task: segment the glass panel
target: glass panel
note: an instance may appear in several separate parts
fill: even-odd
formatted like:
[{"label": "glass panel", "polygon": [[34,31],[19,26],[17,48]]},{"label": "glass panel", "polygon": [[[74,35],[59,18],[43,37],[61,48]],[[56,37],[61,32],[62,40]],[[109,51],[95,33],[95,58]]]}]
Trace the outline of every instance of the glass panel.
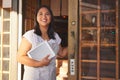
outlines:
[{"label": "glass panel", "polygon": [[97,9],[98,7],[97,8],[98,3],[97,0],[82,0],[82,5],[81,3],[82,7],[82,11],[88,11],[92,10],[92,11]]},{"label": "glass panel", "polygon": [[97,64],[96,63],[92,63],[86,62],[87,63],[82,63],[82,70],[81,68],[82,72],[82,76],[92,76],[96,77],[97,75]]},{"label": "glass panel", "polygon": [[3,67],[2,65],[3,71],[9,71],[9,61],[4,60],[3,63]]},{"label": "glass panel", "polygon": [[4,21],[3,24],[3,32],[9,32],[10,30],[10,21]]},{"label": "glass panel", "polygon": [[3,50],[3,58],[9,58],[10,54],[9,56],[9,47],[4,47]]},{"label": "glass panel", "polygon": [[97,51],[97,47],[83,47],[82,50],[82,59],[91,60],[96,60],[97,58],[97,53],[96,55]]},{"label": "glass panel", "polygon": [[82,14],[82,27],[97,27],[97,14]]},{"label": "glass panel", "polygon": [[116,70],[115,72],[116,67],[115,69],[115,64],[107,64],[101,63],[100,66],[100,77],[106,77],[111,78],[115,78],[116,75],[115,74]]},{"label": "glass panel", "polygon": [[108,10],[115,9],[116,5],[116,2],[113,0],[100,0],[101,2],[100,1],[101,6],[100,4],[102,10]]},{"label": "glass panel", "polygon": [[4,44],[9,45],[9,39],[10,41],[9,34],[4,34],[3,37],[3,44],[6,45]]},{"label": "glass panel", "polygon": [[100,57],[101,60],[105,60],[116,61],[116,48],[114,47],[101,47],[100,52],[101,56]]},{"label": "glass panel", "polygon": [[102,29],[101,32],[101,43],[107,44],[112,43],[116,43],[116,34],[115,29]]},{"label": "glass panel", "polygon": [[2,78],[2,80],[9,80],[9,74],[5,73],[3,73]]},{"label": "glass panel", "polygon": [[3,18],[6,19],[6,18],[9,19],[10,17],[10,9],[4,9],[3,12]]},{"label": "glass panel", "polygon": [[116,16],[115,12],[111,12],[103,13],[102,11],[101,15],[100,19],[101,17],[100,21],[101,19],[101,27],[115,27],[116,25]]},{"label": "glass panel", "polygon": [[88,43],[93,42],[91,43],[96,42],[97,42],[97,30],[96,30],[90,29],[92,30],[82,30],[82,42],[85,41],[83,42]]}]

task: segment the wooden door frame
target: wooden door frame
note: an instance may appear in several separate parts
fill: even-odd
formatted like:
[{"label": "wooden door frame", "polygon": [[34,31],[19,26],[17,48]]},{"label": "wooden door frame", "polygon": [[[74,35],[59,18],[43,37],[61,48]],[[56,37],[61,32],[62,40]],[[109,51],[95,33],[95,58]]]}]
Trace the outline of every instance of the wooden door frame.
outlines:
[{"label": "wooden door frame", "polygon": [[78,29],[79,31],[78,26],[78,22],[79,24],[78,17],[78,4],[79,0],[69,0],[68,5],[69,3],[68,8],[68,16],[69,14],[68,23],[68,54],[69,52],[68,57],[68,61],[69,59],[68,63],[68,67],[69,65],[68,70],[68,76],[69,80],[78,80],[78,73],[79,75],[78,70],[79,70],[78,67],[78,61],[79,63],[78,55],[79,51],[78,53],[79,48],[78,50],[79,41],[78,43],[79,39],[78,41]]}]

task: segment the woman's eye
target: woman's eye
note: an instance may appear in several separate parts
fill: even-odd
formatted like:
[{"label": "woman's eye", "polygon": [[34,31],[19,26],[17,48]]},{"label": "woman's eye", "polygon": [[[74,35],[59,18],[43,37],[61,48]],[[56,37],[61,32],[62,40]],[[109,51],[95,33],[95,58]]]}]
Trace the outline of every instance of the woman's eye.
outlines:
[{"label": "woman's eye", "polygon": [[49,13],[39,13],[40,16],[45,15],[49,16],[51,14]]},{"label": "woman's eye", "polygon": [[41,15],[42,15],[42,13],[38,14]]},{"label": "woman's eye", "polygon": [[46,15],[51,15],[48,13],[46,13]]}]

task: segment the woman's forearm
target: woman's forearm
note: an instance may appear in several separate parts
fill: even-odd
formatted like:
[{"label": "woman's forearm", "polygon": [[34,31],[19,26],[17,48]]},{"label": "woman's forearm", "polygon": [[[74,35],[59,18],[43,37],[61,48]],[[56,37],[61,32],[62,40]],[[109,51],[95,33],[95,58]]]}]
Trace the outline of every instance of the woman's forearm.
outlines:
[{"label": "woman's forearm", "polygon": [[68,52],[68,48],[66,47],[61,47],[60,52],[59,50],[58,56],[62,58],[67,56]]}]

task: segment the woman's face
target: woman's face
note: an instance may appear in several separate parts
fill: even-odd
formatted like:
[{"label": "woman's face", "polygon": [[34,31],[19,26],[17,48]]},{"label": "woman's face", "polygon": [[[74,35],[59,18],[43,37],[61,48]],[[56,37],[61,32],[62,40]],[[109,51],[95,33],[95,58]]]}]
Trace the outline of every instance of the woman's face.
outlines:
[{"label": "woman's face", "polygon": [[40,9],[37,14],[37,20],[40,26],[43,27],[41,26],[45,27],[48,27],[51,21],[51,15],[47,8],[44,7]]}]

